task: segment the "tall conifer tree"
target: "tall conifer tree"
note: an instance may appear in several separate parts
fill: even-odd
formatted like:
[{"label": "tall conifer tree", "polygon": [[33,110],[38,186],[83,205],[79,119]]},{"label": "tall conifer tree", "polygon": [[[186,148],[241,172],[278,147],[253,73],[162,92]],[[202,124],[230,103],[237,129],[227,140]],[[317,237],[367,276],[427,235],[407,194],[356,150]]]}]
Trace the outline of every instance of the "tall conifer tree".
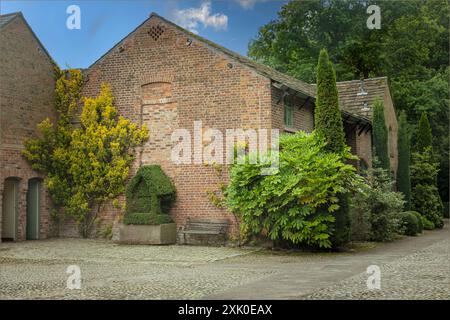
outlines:
[{"label": "tall conifer tree", "polygon": [[398,158],[397,181],[397,187],[398,191],[404,193],[405,205],[405,210],[409,210],[410,206],[411,196],[410,166],[410,160],[411,156],[410,151],[410,140],[408,131],[408,127],[406,115],[404,111],[402,111],[399,117],[398,137],[398,141],[397,145],[398,149]]}]

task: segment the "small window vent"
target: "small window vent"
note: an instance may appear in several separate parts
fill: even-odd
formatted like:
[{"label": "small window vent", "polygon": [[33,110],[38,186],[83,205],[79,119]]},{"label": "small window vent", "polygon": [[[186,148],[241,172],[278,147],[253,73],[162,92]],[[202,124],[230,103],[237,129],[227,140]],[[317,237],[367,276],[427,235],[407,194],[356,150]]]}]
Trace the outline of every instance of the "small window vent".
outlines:
[{"label": "small window vent", "polygon": [[148,33],[152,38],[155,41],[157,41],[164,32],[164,28],[162,26],[158,25],[156,26],[151,27]]}]

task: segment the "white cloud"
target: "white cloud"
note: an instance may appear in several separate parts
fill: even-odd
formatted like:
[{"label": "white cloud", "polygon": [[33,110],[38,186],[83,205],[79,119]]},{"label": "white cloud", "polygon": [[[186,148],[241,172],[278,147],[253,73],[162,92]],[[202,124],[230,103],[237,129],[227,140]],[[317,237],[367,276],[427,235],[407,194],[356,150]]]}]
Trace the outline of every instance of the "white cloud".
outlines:
[{"label": "white cloud", "polygon": [[265,2],[269,0],[234,0],[239,3],[241,7],[247,10],[249,9],[253,9],[254,5],[258,2]]},{"label": "white cloud", "polygon": [[172,11],[172,15],[175,23],[176,23],[194,33],[198,33],[199,24],[202,24],[204,28],[208,27],[212,27],[217,30],[226,30],[228,23],[228,16],[224,14],[220,13],[212,14],[211,9],[211,1],[207,1],[203,2],[199,8],[175,9]]}]

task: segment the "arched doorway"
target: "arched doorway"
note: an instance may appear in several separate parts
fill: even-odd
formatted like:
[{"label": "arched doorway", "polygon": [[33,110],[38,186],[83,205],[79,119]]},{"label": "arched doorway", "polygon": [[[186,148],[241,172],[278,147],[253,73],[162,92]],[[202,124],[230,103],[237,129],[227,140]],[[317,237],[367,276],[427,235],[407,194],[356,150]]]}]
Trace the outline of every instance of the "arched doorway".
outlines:
[{"label": "arched doorway", "polygon": [[19,179],[15,178],[6,178],[4,185],[4,189],[2,197],[2,232],[1,236],[3,241],[13,241],[17,240],[18,220],[18,209],[19,187]]},{"label": "arched doorway", "polygon": [[40,215],[40,206],[41,198],[40,200],[41,190],[41,179],[30,179],[28,183],[27,202],[26,227],[26,240],[35,240],[39,239]]}]

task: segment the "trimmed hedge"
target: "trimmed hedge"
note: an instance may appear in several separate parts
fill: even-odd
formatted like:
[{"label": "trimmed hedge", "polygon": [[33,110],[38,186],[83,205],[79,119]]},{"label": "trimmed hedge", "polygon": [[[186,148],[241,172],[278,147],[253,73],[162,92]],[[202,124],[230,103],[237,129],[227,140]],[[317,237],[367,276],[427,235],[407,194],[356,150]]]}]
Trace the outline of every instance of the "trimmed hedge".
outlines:
[{"label": "trimmed hedge", "polygon": [[171,206],[175,200],[176,192],[175,187],[172,182],[163,171],[159,165],[150,165],[146,166],[142,166],[131,180],[126,189],[126,209],[127,213],[141,212],[157,214],[167,213]]},{"label": "trimmed hedge", "polygon": [[159,225],[169,223],[173,223],[173,220],[169,215],[165,214],[161,214],[139,213],[129,213],[124,216],[123,223],[126,225]]},{"label": "trimmed hedge", "polygon": [[159,165],[150,165],[146,166],[142,166],[131,180],[126,189],[126,212],[122,222],[126,225],[158,225],[173,222],[172,218],[167,214],[171,206],[175,200],[176,192],[175,187],[170,179],[163,171]]},{"label": "trimmed hedge", "polygon": [[403,212],[399,214],[399,215],[403,229],[403,234],[410,236],[416,236],[419,231],[419,225],[417,216],[413,213],[413,212],[409,211],[407,212]]}]

